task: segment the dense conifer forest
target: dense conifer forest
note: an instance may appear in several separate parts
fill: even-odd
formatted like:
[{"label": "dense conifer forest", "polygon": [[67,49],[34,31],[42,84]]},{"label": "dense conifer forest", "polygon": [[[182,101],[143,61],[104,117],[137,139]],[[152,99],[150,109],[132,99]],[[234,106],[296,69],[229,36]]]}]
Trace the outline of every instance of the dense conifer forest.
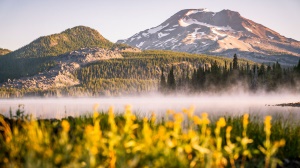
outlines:
[{"label": "dense conifer forest", "polygon": [[300,60],[298,65],[293,68],[282,68],[278,62],[272,65],[256,64],[250,65],[247,61],[246,65],[239,64],[237,55],[235,53],[232,62],[225,61],[223,65],[218,64],[216,61],[211,64],[203,64],[197,68],[192,69],[192,74],[188,68],[181,70],[181,75],[174,76],[174,65],[168,73],[163,70],[161,71],[160,84],[159,90],[164,93],[177,92],[186,92],[191,93],[225,91],[240,90],[249,91],[251,92],[264,91],[268,92],[282,90],[298,90],[297,85],[300,75]]},{"label": "dense conifer forest", "polygon": [[[163,94],[178,93],[195,94],[209,92],[228,92],[249,91],[254,93],[261,91],[272,92],[284,89],[299,91],[297,84],[300,74],[300,64],[294,67],[287,68],[282,66],[278,63],[271,65],[257,64],[251,61],[241,59],[236,55],[231,59],[222,57],[184,53],[167,51],[145,51],[138,53],[122,53],[124,58],[105,60],[100,61],[89,64],[73,72],[73,75],[80,81],[79,85],[62,88],[54,88],[46,90],[20,88],[22,89],[0,87],[0,96],[4,97],[43,96],[47,97],[52,96],[107,96],[130,95],[139,95],[158,91]],[[45,63],[44,69],[54,64],[50,61]]]}]

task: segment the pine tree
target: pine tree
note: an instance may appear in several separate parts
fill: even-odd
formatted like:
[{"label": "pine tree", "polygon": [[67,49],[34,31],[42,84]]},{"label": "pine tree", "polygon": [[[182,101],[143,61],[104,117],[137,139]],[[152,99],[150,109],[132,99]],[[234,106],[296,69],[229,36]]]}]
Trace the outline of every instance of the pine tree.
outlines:
[{"label": "pine tree", "polygon": [[225,73],[226,75],[228,67],[227,66],[227,61],[225,61],[225,63],[223,73]]},{"label": "pine tree", "polygon": [[257,65],[254,65],[253,67],[252,76],[252,81],[251,88],[254,92],[257,88],[258,86],[258,72]]},{"label": "pine tree", "polygon": [[294,69],[299,76],[300,73],[300,60],[299,58],[298,64]]},{"label": "pine tree", "polygon": [[238,69],[238,59],[236,54],[234,54],[233,63],[233,69],[236,70]]},{"label": "pine tree", "polygon": [[250,68],[249,62],[247,62],[246,67],[247,74],[249,74]]},{"label": "pine tree", "polygon": [[166,84],[167,86],[166,81],[164,74],[164,70],[162,67],[161,77],[160,86],[160,90],[163,91],[166,89]]},{"label": "pine tree", "polygon": [[176,88],[175,78],[174,73],[174,66],[172,66],[172,67],[169,74],[168,75],[168,79],[167,83],[168,87],[169,90],[174,91]]},{"label": "pine tree", "polygon": [[197,78],[199,89],[203,89],[204,88],[205,80],[206,77],[204,68],[203,68],[200,66],[197,72]]}]

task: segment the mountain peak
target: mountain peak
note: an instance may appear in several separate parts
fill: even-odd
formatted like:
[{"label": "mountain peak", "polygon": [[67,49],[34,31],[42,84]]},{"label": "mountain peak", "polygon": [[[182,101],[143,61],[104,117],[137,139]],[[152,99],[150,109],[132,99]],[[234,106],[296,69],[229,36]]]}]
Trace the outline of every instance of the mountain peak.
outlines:
[{"label": "mountain peak", "polygon": [[185,16],[189,16],[189,15],[198,13],[203,12],[212,12],[206,8],[201,8],[199,9],[185,9],[188,11],[185,15]]},{"label": "mountain peak", "polygon": [[[201,9],[185,9],[178,12],[161,24],[155,27],[142,31],[127,39],[118,41],[118,43],[124,43],[144,50],[151,49],[180,51],[194,53],[207,53],[217,55],[224,55],[231,56],[235,53],[242,54],[243,57],[259,62],[263,62],[268,63],[269,61],[273,62],[278,60],[282,63],[291,65],[291,63],[299,59],[294,56],[300,56],[300,42],[286,38],[278,33],[264,26],[241,16],[239,12],[233,11],[226,9],[215,13],[208,10],[208,9],[203,8]],[[283,55],[290,55],[289,60],[285,59],[278,59]]]},{"label": "mountain peak", "polygon": [[81,32],[85,31],[88,32],[93,32],[101,34],[96,30],[86,26],[78,25],[80,26],[76,26],[72,28],[67,29],[60,33],[76,32],[80,31]]},{"label": "mountain peak", "polygon": [[82,48],[88,47],[92,47],[109,48],[113,46],[113,43],[104,38],[99,32],[94,29],[84,26],[78,26],[71,28],[67,29],[60,33],[40,37],[29,44],[9,54],[13,57],[20,58],[34,58],[41,57],[56,56],[64,53]]}]

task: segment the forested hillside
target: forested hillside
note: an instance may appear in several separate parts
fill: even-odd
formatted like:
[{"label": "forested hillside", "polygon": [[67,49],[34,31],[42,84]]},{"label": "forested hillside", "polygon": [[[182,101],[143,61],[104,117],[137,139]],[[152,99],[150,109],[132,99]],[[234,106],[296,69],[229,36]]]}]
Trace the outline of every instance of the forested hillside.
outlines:
[{"label": "forested hillside", "polygon": [[0,83],[11,79],[34,75],[39,72],[47,62],[51,62],[52,57],[56,56],[82,48],[89,47],[96,47],[108,49],[112,49],[118,47],[124,47],[124,45],[114,44],[106,39],[97,31],[88,27],[80,26],[79,26],[66,30],[58,34],[55,34],[38,38],[29,44],[15,51],[0,57]]},{"label": "forested hillside", "polygon": [[[192,54],[178,52],[164,51],[144,51],[139,53],[126,52],[122,53],[124,58],[105,60],[100,61],[95,63],[89,64],[84,67],[73,72],[74,76],[78,78],[81,84],[73,87],[57,89],[53,89],[45,91],[34,89],[29,90],[27,89],[11,89],[8,92],[20,92],[20,95],[27,93],[35,95],[55,95],[59,94],[68,95],[109,95],[132,94],[139,94],[153,91],[157,91],[159,84],[161,69],[169,70],[172,66],[176,66],[176,76],[180,76],[182,74],[181,70],[188,68],[191,75],[194,69],[205,64],[209,66],[215,62],[221,66],[223,66],[225,62],[230,62],[231,59],[220,57],[204,55]],[[239,64],[244,66],[247,64],[246,60],[240,60]],[[4,88],[3,95],[7,92]],[[255,63],[251,62],[249,63],[252,65]]]},{"label": "forested hillside", "polygon": [[83,26],[78,26],[73,28],[68,29],[60,33],[47,36],[40,37],[29,44],[9,54],[8,57],[19,58],[35,58],[53,56],[57,56],[64,53],[86,47],[91,47],[112,48],[113,44],[102,36],[99,32],[91,28]]}]

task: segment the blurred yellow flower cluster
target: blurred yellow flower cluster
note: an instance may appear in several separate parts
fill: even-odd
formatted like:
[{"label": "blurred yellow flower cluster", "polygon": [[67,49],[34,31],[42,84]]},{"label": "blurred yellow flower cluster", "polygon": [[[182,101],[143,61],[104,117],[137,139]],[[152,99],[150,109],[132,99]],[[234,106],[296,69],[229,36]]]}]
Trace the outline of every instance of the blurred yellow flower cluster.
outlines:
[{"label": "blurred yellow flower cluster", "polygon": [[[125,111],[123,115],[115,115],[113,108],[111,107],[106,115],[97,112],[98,105],[94,106],[94,114],[90,117],[80,117],[72,119],[64,119],[61,121],[37,121],[33,119],[22,121],[18,127],[11,127],[0,115],[0,129],[1,133],[0,142],[0,150],[5,151],[5,155],[0,151],[0,162],[7,167],[109,167],[223,167],[229,166],[234,167],[244,167],[246,164],[246,158],[250,159],[255,151],[248,149],[248,145],[254,141],[247,136],[247,130],[249,122],[249,115],[245,114],[242,119],[240,124],[244,130],[239,137],[231,137],[231,133],[234,127],[228,123],[224,117],[219,118],[215,123],[212,123],[207,113],[203,113],[199,116],[194,114],[194,107],[178,112],[169,110],[163,120],[158,120],[154,112],[149,119],[146,117],[142,119],[132,113],[131,106],[126,106]],[[273,166],[279,163],[275,156],[277,149],[285,145],[285,141],[283,140],[273,142],[270,140],[271,130],[271,117],[267,116],[265,122],[265,127],[266,139],[263,145],[259,147],[260,152],[265,155],[265,159],[266,166],[272,165]]]}]

